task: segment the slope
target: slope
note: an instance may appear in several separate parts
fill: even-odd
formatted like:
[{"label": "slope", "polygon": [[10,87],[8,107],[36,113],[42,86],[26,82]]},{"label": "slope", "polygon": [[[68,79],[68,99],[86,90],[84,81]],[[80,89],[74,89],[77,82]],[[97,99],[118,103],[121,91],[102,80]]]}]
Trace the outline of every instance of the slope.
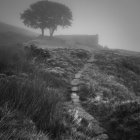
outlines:
[{"label": "slope", "polygon": [[27,30],[14,26],[10,25],[0,22],[0,45],[9,45],[13,44],[22,43],[26,41],[28,41],[32,39],[36,36],[36,34]]}]

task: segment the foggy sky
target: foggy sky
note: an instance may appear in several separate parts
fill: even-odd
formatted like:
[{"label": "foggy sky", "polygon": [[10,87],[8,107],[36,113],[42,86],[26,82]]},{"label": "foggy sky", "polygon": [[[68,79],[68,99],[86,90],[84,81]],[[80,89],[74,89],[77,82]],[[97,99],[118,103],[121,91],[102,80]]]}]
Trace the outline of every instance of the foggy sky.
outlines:
[{"label": "foggy sky", "polygon": [[[140,0],[49,0],[63,3],[67,5],[72,11],[73,15],[73,22],[72,27],[71,27],[67,29],[58,29],[56,34],[90,34],[94,35],[95,34],[99,34],[99,43],[104,46],[106,45],[111,48],[118,48],[132,50],[136,51],[140,51]],[[35,2],[39,0],[0,0],[0,21],[1,21],[18,26],[26,28],[20,19],[20,13],[21,13],[28,8],[30,4]],[[39,29],[38,32],[40,32]],[[32,30],[35,31],[37,30]]]}]

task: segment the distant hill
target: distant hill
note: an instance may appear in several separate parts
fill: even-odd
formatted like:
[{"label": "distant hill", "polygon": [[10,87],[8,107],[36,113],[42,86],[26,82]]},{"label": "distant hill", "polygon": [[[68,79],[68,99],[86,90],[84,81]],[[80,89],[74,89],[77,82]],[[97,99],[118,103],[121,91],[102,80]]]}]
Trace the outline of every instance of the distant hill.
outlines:
[{"label": "distant hill", "polygon": [[32,39],[36,36],[36,34],[27,30],[11,25],[10,25],[0,22],[0,45],[9,45],[18,43],[22,43],[28,41]]}]

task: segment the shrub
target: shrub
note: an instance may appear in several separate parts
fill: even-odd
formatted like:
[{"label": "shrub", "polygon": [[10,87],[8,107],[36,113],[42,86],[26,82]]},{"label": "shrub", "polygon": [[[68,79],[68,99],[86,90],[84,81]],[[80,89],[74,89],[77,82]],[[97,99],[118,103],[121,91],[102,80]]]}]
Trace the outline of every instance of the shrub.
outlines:
[{"label": "shrub", "polygon": [[76,57],[80,59],[88,59],[90,56],[89,52],[81,49],[76,49],[78,50],[74,52],[73,50],[70,55],[73,57]]},{"label": "shrub", "polygon": [[51,56],[48,50],[46,48],[45,50],[41,48],[39,48],[36,46],[32,44],[33,45],[27,46],[25,46],[26,55],[27,59],[32,59],[30,58],[37,57],[38,59],[39,60],[43,60],[47,58],[50,58]]},{"label": "shrub", "polygon": [[8,103],[5,103],[0,109],[0,139],[5,140],[13,139],[26,140],[33,139],[35,140],[40,139],[40,140],[44,137],[47,140],[47,136],[46,136],[42,133],[38,133],[36,129],[36,127],[32,120],[27,117],[22,113],[16,110],[14,110],[10,107]]}]

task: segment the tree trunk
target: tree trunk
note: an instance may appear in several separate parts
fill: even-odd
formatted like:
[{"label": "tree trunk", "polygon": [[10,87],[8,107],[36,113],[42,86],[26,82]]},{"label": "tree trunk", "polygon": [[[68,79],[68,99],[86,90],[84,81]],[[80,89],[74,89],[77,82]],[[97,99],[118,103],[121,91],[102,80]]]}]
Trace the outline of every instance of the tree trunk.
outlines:
[{"label": "tree trunk", "polygon": [[50,36],[51,39],[53,36],[53,34],[55,30],[55,28],[49,28]]},{"label": "tree trunk", "polygon": [[44,36],[44,28],[41,28],[42,36],[43,38]]}]

